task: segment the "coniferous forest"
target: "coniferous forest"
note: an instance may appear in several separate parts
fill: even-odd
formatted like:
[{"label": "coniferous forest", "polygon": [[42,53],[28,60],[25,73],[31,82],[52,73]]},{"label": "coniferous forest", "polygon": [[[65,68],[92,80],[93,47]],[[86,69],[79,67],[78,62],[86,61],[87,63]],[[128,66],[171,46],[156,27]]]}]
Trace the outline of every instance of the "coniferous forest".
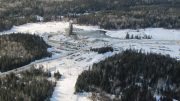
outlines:
[{"label": "coniferous forest", "polygon": [[45,72],[41,69],[35,69],[33,66],[30,70],[24,71],[18,74],[14,74],[12,73],[5,76],[7,77],[1,77],[0,80],[0,92],[1,90],[0,97],[0,101],[49,101],[51,97],[55,87],[56,83],[55,81],[48,80],[48,79],[50,76],[48,72]]},{"label": "coniferous forest", "polygon": [[[92,92],[91,100],[96,101],[156,101],[156,97],[160,97],[160,101],[180,101],[180,60],[173,58],[168,55],[164,55],[155,53],[145,53],[140,50],[126,50],[113,56],[105,58],[110,54],[103,54],[107,52],[112,52],[112,54],[121,50],[132,46],[136,48],[140,47],[168,54],[175,53],[179,59],[180,48],[178,47],[179,43],[179,33],[173,30],[180,29],[180,0],[0,0],[0,101],[50,101],[50,96],[56,98],[58,95],[58,101],[69,96],[72,101],[74,98],[74,81],[77,79],[75,86],[75,93],[88,92]],[[25,68],[26,70],[18,70],[16,69],[31,63],[36,60],[51,57],[52,53],[48,52],[49,45],[43,40],[43,37],[26,33],[17,33],[5,34],[7,30],[11,29],[14,26],[18,26],[23,24],[39,22],[47,22],[49,21],[54,22],[51,24],[38,23],[38,26],[42,24],[48,27],[46,31],[42,29],[45,27],[36,27],[35,29],[43,30],[41,34],[46,34],[49,39],[47,42],[51,43],[53,51],[57,57],[53,57],[39,65],[35,63],[34,65],[42,66],[42,68]],[[65,35],[67,30],[65,22],[72,22],[69,28],[73,33],[77,31],[77,35],[69,36]],[[146,28],[160,28],[154,33],[150,31],[145,32],[138,29],[143,29]],[[120,35],[123,32],[122,37],[126,31],[120,31],[117,29],[128,29],[124,39],[130,39],[128,40],[123,40]],[[170,35],[165,36],[167,32],[159,31],[161,28],[172,29],[169,33]],[[84,71],[78,76],[79,72],[87,68],[91,63],[95,63],[89,69]],[[79,31],[83,33],[92,34],[92,36],[82,36],[78,33]],[[103,30],[102,38],[95,34],[95,33]],[[55,89],[55,97],[52,95],[55,85],[58,89],[57,93]],[[129,30],[136,28],[138,32],[130,31]],[[77,94],[76,101],[82,96]],[[94,27],[88,25],[99,26],[98,30]],[[105,60],[98,62],[98,59],[105,59]],[[35,26],[24,26],[30,28]],[[91,47],[102,47],[100,48],[89,48]],[[56,83],[57,79],[59,81],[57,86]],[[62,21],[57,23],[52,21]],[[59,80],[59,79],[63,76],[63,80]],[[61,22],[65,26],[61,26]],[[47,31],[48,28],[52,30]],[[72,38],[75,36],[79,38]],[[86,25],[85,27],[80,25]]]},{"label": "coniferous forest", "polygon": [[51,56],[51,52],[50,54],[47,50],[47,48],[50,47],[50,46],[46,44],[42,37],[35,35],[25,34],[19,33],[15,33],[17,34],[13,34],[1,35],[0,38],[0,71],[2,72],[14,69],[20,67],[24,65],[26,65],[31,62],[38,59],[42,59],[40,58]]},{"label": "coniferous forest", "polygon": [[[152,53],[143,53],[140,51],[131,50],[127,50],[122,53],[118,54],[117,54],[102,61],[98,63],[93,64],[92,68],[83,72],[78,78],[75,87],[76,92],[83,92],[83,91],[99,93],[106,92],[105,94],[113,94],[116,96],[116,100],[119,101],[156,101],[154,97],[154,95],[162,95],[161,97],[161,101],[172,101],[173,99],[180,100],[180,89],[179,91],[180,83],[180,62],[175,59],[171,58],[168,56]],[[109,101],[107,100],[103,99],[102,101]],[[101,96],[104,98],[103,95]]]},{"label": "coniferous forest", "polygon": [[95,52],[99,52],[97,53],[102,54],[108,52],[113,52],[113,48],[109,46],[105,47],[97,48],[91,48],[90,50]]},{"label": "coniferous forest", "polygon": [[36,18],[37,15],[44,17],[44,21],[50,21],[61,20],[64,18],[72,19],[76,22],[80,24],[85,24],[98,25],[106,29],[112,29],[135,28],[157,27],[172,28],[180,28],[180,0],[17,0],[0,0],[0,31],[6,30],[10,29],[13,25],[19,25],[32,22],[39,22]]}]

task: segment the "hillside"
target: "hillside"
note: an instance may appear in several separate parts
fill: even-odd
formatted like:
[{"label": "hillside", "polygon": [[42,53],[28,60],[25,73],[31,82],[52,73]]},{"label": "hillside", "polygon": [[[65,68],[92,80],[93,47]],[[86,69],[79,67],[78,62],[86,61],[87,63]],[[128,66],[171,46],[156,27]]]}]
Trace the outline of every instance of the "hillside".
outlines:
[{"label": "hillside", "polygon": [[[172,101],[173,99],[180,100],[180,92],[179,88],[180,82],[180,74],[179,76],[180,68],[180,62],[168,56],[164,56],[159,54],[149,53],[145,54],[137,51],[127,50],[122,53],[118,54],[117,54],[102,61],[93,65],[91,69],[85,71],[78,77],[75,88],[77,93],[78,92],[83,92],[83,91],[100,93],[99,95],[95,96],[95,98],[99,98],[100,101],[106,101],[113,100],[105,94],[111,94],[115,95],[114,101],[134,101],[134,99],[136,99],[135,101],[157,101],[156,96],[160,96],[161,101]],[[102,93],[105,92],[107,93]]]},{"label": "hillside", "polygon": [[108,29],[113,29],[136,28],[158,27],[171,28],[180,28],[180,0],[20,0],[16,1],[12,0],[0,0],[0,31],[6,30],[10,29],[13,25],[19,25],[32,22],[39,22],[37,15],[42,16],[44,21],[67,20],[72,19],[76,22],[80,24],[84,24],[99,25],[103,28]]},{"label": "hillside", "polygon": [[0,0],[0,101],[180,101],[180,0]]},{"label": "hillside", "polygon": [[40,59],[44,57],[51,56],[51,54],[47,52],[47,48],[49,47],[44,41],[42,38],[36,35],[25,34],[17,33],[18,34],[13,34],[1,35],[0,38],[0,71],[2,72],[17,68],[21,66],[25,65],[35,60]]}]

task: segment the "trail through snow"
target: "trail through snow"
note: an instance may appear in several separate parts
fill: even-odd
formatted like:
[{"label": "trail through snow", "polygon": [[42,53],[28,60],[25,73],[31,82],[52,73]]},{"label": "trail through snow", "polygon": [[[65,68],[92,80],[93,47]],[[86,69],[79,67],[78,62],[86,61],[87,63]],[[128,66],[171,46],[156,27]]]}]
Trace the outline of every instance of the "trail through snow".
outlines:
[{"label": "trail through snow", "polygon": [[[48,50],[53,51],[54,55],[59,57],[46,62],[37,63],[36,66],[42,65],[45,69],[50,70],[52,74],[57,71],[58,71],[62,74],[62,78],[58,81],[52,96],[51,101],[89,101],[90,93],[74,94],[75,84],[79,74],[83,71],[89,69],[93,64],[102,60],[106,58],[129,48],[134,49],[142,50],[144,52],[149,52],[160,53],[165,55],[169,55],[172,57],[180,60],[180,30],[157,28],[151,28],[135,30],[130,29],[113,31],[109,30],[104,30],[100,29],[96,26],[86,26],[74,25],[74,27],[80,31],[88,32],[90,35],[78,35],[79,39],[80,40],[76,40],[71,37],[66,36],[65,33],[69,25],[68,22],[48,22],[44,23],[31,23],[19,26],[14,26],[10,31],[0,32],[0,35],[5,34],[21,32],[25,33],[36,34],[40,35],[46,40],[48,44],[52,45],[52,48]],[[128,40],[124,39],[127,33],[135,35],[151,35],[154,39],[145,40],[147,39],[139,40],[134,39]],[[99,54],[95,52],[90,51],[90,48],[104,47],[105,46],[110,46],[114,48],[114,52],[108,52],[104,54]],[[97,30],[107,31],[106,33],[101,35],[96,35]],[[104,37],[96,37],[98,36],[106,36]]]}]

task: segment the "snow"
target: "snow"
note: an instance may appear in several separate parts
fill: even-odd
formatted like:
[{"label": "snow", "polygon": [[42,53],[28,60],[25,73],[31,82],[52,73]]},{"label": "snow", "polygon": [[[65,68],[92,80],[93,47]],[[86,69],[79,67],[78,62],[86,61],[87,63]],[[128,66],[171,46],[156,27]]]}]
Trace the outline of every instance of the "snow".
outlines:
[{"label": "snow", "polygon": [[[52,47],[47,50],[53,53],[53,57],[47,62],[38,62],[36,65],[37,67],[41,65],[44,69],[49,70],[52,74],[57,71],[58,71],[62,74],[62,78],[58,81],[52,96],[51,101],[89,101],[90,99],[91,93],[85,93],[74,94],[74,87],[79,74],[81,74],[85,70],[90,69],[93,64],[98,62],[117,53],[119,53],[127,49],[136,49],[141,50],[144,52],[149,52],[160,53],[165,55],[169,55],[172,57],[180,60],[180,30],[171,29],[155,28],[151,28],[135,30],[128,29],[122,30],[115,30],[117,31],[99,29],[99,26],[85,26],[74,24],[74,28],[84,31],[91,32],[90,35],[78,35],[80,39],[76,40],[71,37],[66,36],[65,33],[69,25],[69,22],[44,22],[42,23],[30,23],[19,26],[14,26],[10,31],[0,32],[0,34],[8,34],[14,32],[14,33],[21,32],[40,35],[44,38],[46,42],[52,46]],[[103,54],[99,54],[96,52],[88,51],[92,48],[103,47],[106,46],[112,46],[115,51],[113,52],[108,52]],[[127,33],[135,35],[139,35],[142,36],[146,34],[150,35],[154,38],[149,40],[143,39],[142,40],[132,39],[130,40],[124,39]],[[100,37],[97,35],[96,30],[102,30],[107,32]],[[156,100],[160,96],[155,96]]]},{"label": "snow", "polygon": [[[156,94],[155,93],[154,97],[156,100],[157,101],[162,101],[159,99],[163,96]],[[179,100],[173,99],[173,101],[177,101]]]},{"label": "snow", "polygon": [[[106,58],[109,56],[114,55],[110,52],[103,54],[98,54],[93,52],[89,53],[79,52],[74,54],[73,54],[66,57],[59,59],[61,60],[56,60],[48,62],[48,66],[47,63],[43,63],[39,63],[39,65],[43,65],[44,64],[44,68],[53,72],[59,71],[62,75],[63,77],[58,81],[54,92],[52,96],[51,101],[88,101],[91,99],[87,98],[92,94],[88,93],[74,94],[75,84],[79,74],[84,70],[87,70],[91,64],[92,65],[95,62],[97,62]],[[82,60],[76,60],[80,58],[81,58],[84,57],[84,59]],[[88,61],[89,60],[91,61]]]},{"label": "snow", "polygon": [[177,101],[179,100],[173,99],[173,101]]},{"label": "snow", "polygon": [[74,27],[77,28],[84,30],[99,30],[99,27],[97,26],[91,26],[79,25],[75,24]]},{"label": "snow", "polygon": [[134,36],[138,35],[139,36],[148,35],[152,36],[152,39],[159,40],[180,40],[180,30],[175,29],[171,29],[157,28],[147,28],[145,29],[137,29],[139,30],[126,29],[114,31],[107,31],[106,35],[107,34],[109,36],[117,38],[121,38],[124,39],[127,33],[130,35],[134,35]]},{"label": "snow", "polygon": [[[2,32],[1,31],[0,35],[3,34],[14,33],[21,32],[33,34],[39,34],[41,35],[45,33],[61,33],[65,34],[66,30],[69,26],[69,22],[61,21],[63,22],[44,22],[34,23],[30,23],[18,26],[13,26],[13,28],[11,30]],[[75,27],[83,29],[87,29],[92,30],[98,29],[98,27],[96,26],[83,26],[75,25]]]},{"label": "snow", "polygon": [[44,21],[44,18],[41,16],[37,15],[36,17],[37,21],[42,21],[40,22]]},{"label": "snow", "polygon": [[155,101],[160,101],[161,95],[154,95],[154,98],[157,100]]},{"label": "snow", "polygon": [[47,22],[43,23],[45,22],[41,23],[42,22],[38,23],[30,23],[19,26],[14,26],[11,30],[3,32],[6,33],[20,32],[29,33],[33,33],[31,34],[37,33],[41,34],[46,33],[51,33],[60,31],[61,32],[65,32],[65,28],[68,28],[68,23],[66,22],[57,23],[53,22]]}]

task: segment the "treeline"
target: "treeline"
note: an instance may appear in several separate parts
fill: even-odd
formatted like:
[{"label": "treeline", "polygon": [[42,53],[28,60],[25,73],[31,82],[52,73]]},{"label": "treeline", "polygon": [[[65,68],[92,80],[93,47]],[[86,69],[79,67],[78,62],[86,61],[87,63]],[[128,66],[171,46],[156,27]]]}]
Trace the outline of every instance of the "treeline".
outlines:
[{"label": "treeline", "polygon": [[59,20],[63,19],[64,17],[68,19],[77,19],[77,23],[84,24],[88,24],[99,25],[103,28],[108,29],[131,28],[136,28],[155,27],[176,28],[180,28],[180,11],[180,0],[20,0],[16,1],[10,0],[1,0],[0,9],[0,31],[6,30],[10,29],[13,25],[18,25],[30,22],[37,22],[36,15],[44,17],[44,21]]},{"label": "treeline", "polygon": [[42,37],[35,35],[25,34],[19,33],[15,33],[17,34],[13,34],[1,35],[0,38],[0,71],[2,72],[14,69],[20,67],[24,65],[26,65],[31,62],[38,59],[42,59],[40,58],[51,56],[51,52],[50,54],[47,50],[47,48],[50,47],[50,46],[46,44]]},{"label": "treeline", "polygon": [[99,52],[97,53],[102,54],[108,52],[113,52],[113,48],[108,46],[107,47],[95,48],[91,48],[90,51]]},{"label": "treeline", "polygon": [[173,99],[180,100],[180,90],[178,89],[180,86],[180,74],[179,76],[180,68],[180,62],[175,59],[171,58],[170,57],[152,53],[141,53],[141,51],[127,50],[122,53],[118,54],[117,54],[102,61],[98,63],[93,64],[92,69],[87,70],[82,73],[78,78],[75,87],[75,91],[77,92],[81,92],[85,91],[90,92],[96,92],[100,93],[105,92],[109,94],[113,94],[116,96],[116,100],[121,101],[156,101],[154,97],[154,95],[160,95],[161,97],[161,101],[172,101]]},{"label": "treeline", "polygon": [[148,35],[146,35],[146,34],[142,36],[138,35],[132,35],[134,34],[130,35],[128,32],[125,37],[125,39],[152,39],[152,36]]},{"label": "treeline", "polygon": [[45,72],[41,69],[30,68],[32,69],[25,71],[18,74],[14,74],[12,73],[5,76],[7,77],[1,77],[0,80],[0,92],[1,90],[0,97],[0,101],[50,101],[50,97],[51,97],[55,87],[56,83],[57,82],[48,80],[49,76],[49,73],[47,72]]},{"label": "treeline", "polygon": [[[173,28],[180,28],[180,8],[174,7],[154,5],[145,5],[143,6],[138,6],[127,8],[125,9],[127,10],[116,10],[104,11],[93,13],[86,15],[81,16],[77,18],[77,23],[92,25],[98,25],[102,28],[107,29],[125,29],[129,28],[134,29],[151,27],[155,28],[159,27],[168,28],[168,29]],[[180,4],[179,5],[180,7]]]},{"label": "treeline", "polygon": [[27,23],[38,22],[35,16],[30,16],[26,17],[10,17],[0,18],[0,31],[3,31],[11,29],[14,25],[15,26],[21,25]]}]

